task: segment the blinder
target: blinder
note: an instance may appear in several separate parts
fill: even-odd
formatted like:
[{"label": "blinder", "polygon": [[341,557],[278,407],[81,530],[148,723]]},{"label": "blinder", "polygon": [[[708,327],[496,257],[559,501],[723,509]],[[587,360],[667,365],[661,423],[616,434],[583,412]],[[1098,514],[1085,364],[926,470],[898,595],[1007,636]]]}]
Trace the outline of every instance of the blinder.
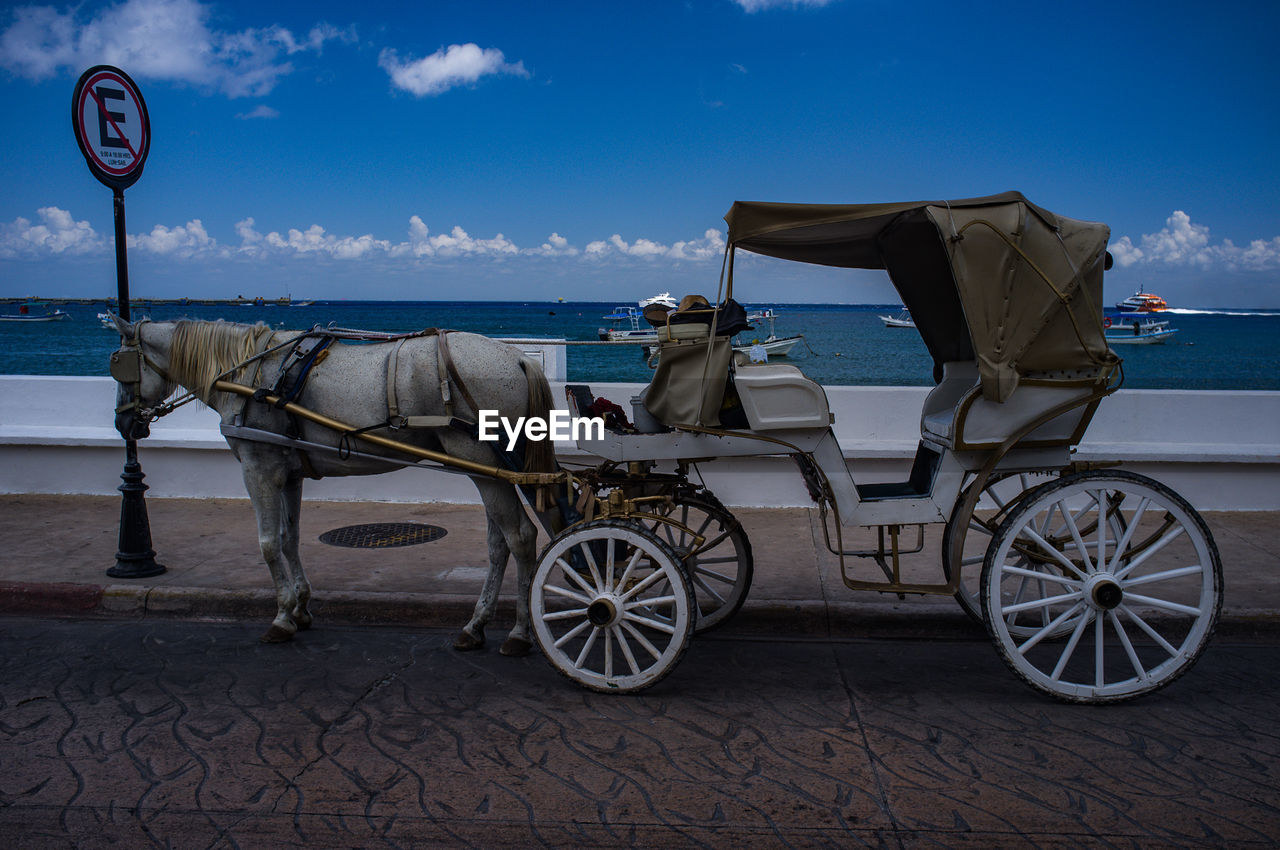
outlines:
[{"label": "blinder", "polygon": [[140,349],[134,348],[123,348],[114,352],[110,355],[109,370],[111,377],[121,384],[138,384],[141,380],[143,364],[143,355]]}]

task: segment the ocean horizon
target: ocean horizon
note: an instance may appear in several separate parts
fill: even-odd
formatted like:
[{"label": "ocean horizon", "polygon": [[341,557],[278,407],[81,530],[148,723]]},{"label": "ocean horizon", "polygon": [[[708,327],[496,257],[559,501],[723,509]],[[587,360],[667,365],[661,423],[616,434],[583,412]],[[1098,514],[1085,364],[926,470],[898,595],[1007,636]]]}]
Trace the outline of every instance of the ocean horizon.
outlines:
[{"label": "ocean horizon", "polygon": [[[596,340],[599,328],[610,325],[603,317],[620,304],[616,301],[429,301],[329,299],[289,303],[200,304],[197,298],[185,304],[137,297],[130,299],[132,314],[156,319],[221,319],[303,331],[317,325],[395,332],[441,327],[493,336],[558,338],[581,342]],[[1163,344],[1120,347],[1117,352],[1124,358],[1125,388],[1151,389],[1280,390],[1280,310],[1174,308],[1159,314],[1179,332]],[[824,385],[887,385],[926,386],[932,384],[932,361],[914,329],[887,328],[879,317],[900,312],[900,304],[743,302],[748,309],[773,308],[777,313],[775,328],[778,337],[801,335],[803,339],[782,362],[798,366],[812,379]],[[0,340],[7,360],[0,373],[23,375],[107,375],[107,359],[120,340],[97,319],[108,307],[107,299],[86,303],[71,299],[42,299],[36,310],[59,308],[70,314],[69,320],[41,323],[0,322]],[[573,345],[566,350],[569,382],[647,382],[651,373],[640,347]],[[738,337],[739,343],[764,338],[769,328],[764,323]]]}]

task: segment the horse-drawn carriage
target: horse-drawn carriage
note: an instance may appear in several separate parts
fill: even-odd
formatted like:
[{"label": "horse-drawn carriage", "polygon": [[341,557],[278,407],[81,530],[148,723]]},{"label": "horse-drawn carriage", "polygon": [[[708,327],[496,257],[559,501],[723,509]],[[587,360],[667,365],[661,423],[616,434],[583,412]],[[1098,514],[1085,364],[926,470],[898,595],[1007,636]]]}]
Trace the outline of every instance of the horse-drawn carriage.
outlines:
[{"label": "horse-drawn carriage", "polygon": [[[750,542],[731,512],[689,476],[698,464],[724,458],[777,455],[793,457],[820,511],[826,541],[849,587],[903,594],[949,594],[985,625],[1003,659],[1028,684],[1060,700],[1107,703],[1151,692],[1176,678],[1196,660],[1212,634],[1222,601],[1222,568],[1211,534],[1191,505],[1155,480],[1103,465],[1073,462],[1072,455],[1098,404],[1122,382],[1121,363],[1105,343],[1101,308],[1108,228],[1048,213],[1016,193],[961,201],[863,205],[733,204],[719,293],[705,309],[672,316],[660,329],[657,369],[638,406],[636,420],[577,441],[602,462],[576,470],[530,466],[530,457],[498,459],[464,423],[486,405],[524,415],[545,408],[520,396],[509,356],[494,354],[473,336],[445,334],[420,334],[421,352],[399,336],[364,377],[349,351],[325,364],[343,377],[327,389],[317,374],[300,389],[259,385],[250,362],[288,361],[273,337],[248,344],[199,380],[174,374],[173,347],[122,325],[122,433],[155,415],[169,383],[202,384],[240,458],[267,472],[246,475],[280,602],[279,637],[308,624],[306,582],[296,561],[296,483],[309,471],[372,472],[392,464],[445,466],[475,477],[490,513],[491,576],[460,646],[480,642],[509,551],[520,569],[516,627],[503,650],[518,651],[530,635],[557,671],[600,691],[631,692],[648,687],[672,670],[694,635],[732,618],[748,594],[753,568]],[[823,389],[792,365],[751,362],[728,345],[734,317],[734,259],[739,250],[799,262],[887,271],[933,357],[935,385],[923,405],[918,449],[907,481],[858,485],[849,473]],[[942,524],[941,580],[926,584],[904,578],[905,527]],[[551,541],[534,558],[527,514],[512,515],[511,484],[520,488]],[[844,529],[877,528],[877,546],[847,550]],[[569,409],[583,414],[595,401],[588,386],[569,386]],[[872,580],[852,577],[845,560],[856,555],[880,567]],[[387,414],[372,425],[359,412],[372,406]],[[355,440],[376,444],[376,455],[354,451]],[[274,498],[258,479],[283,481]]]}]

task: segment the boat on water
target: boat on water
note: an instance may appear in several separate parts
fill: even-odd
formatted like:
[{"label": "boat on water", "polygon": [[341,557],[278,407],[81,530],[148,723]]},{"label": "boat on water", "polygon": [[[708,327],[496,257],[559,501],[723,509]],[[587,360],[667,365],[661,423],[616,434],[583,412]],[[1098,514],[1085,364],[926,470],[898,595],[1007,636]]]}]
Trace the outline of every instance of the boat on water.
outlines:
[{"label": "boat on water", "polygon": [[[616,307],[602,318],[611,322],[611,326],[598,328],[598,339],[605,341],[625,341],[643,343],[656,348],[658,341],[657,329],[646,320],[643,312],[646,307],[656,305],[673,309],[678,306],[678,301],[667,292],[638,302],[637,306],[624,305]],[[754,323],[763,321],[768,323],[769,332],[764,339],[754,338],[749,342],[736,343],[733,348],[738,351],[747,352],[756,345],[762,346],[768,356],[786,356],[803,337],[800,335],[777,337],[774,324],[777,314],[773,307],[749,313],[748,320]]]},{"label": "boat on water", "polygon": [[618,341],[657,342],[657,329],[642,323],[643,315],[640,308],[626,305],[616,307],[602,318],[612,323],[609,327],[598,328],[598,338],[605,341]]},{"label": "boat on water", "polygon": [[24,304],[20,306],[18,314],[0,314],[0,321],[21,323],[48,322],[69,319],[71,314],[59,309],[37,313],[31,312],[30,305]]},{"label": "boat on water", "polygon": [[1160,296],[1140,290],[1134,294],[1116,303],[1116,308],[1123,312],[1147,313],[1168,310],[1167,302]]},{"label": "boat on water", "polygon": [[1162,343],[1176,334],[1178,330],[1170,327],[1169,321],[1141,313],[1131,313],[1104,317],[1104,335],[1109,346],[1121,344],[1153,344]]},{"label": "boat on water", "polygon": [[916,328],[915,323],[907,309],[903,308],[897,316],[881,315],[879,317],[886,327],[905,328]]}]

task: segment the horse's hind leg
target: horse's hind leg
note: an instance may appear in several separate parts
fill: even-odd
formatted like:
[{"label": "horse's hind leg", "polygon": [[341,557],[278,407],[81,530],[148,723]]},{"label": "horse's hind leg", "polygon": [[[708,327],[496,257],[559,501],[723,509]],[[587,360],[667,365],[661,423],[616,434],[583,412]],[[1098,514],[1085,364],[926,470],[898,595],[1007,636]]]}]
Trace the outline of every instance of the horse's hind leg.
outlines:
[{"label": "horse's hind leg", "polygon": [[[505,544],[503,550],[514,556],[517,568],[516,622],[500,650],[504,656],[521,656],[527,654],[531,647],[529,597],[531,579],[536,559],[537,530],[526,511],[514,486],[498,481],[476,482],[485,502],[491,528],[498,527]],[[501,584],[501,572],[496,583]]]},{"label": "horse's hind leg", "polygon": [[486,502],[487,534],[487,547],[489,562],[489,568],[481,594],[476,603],[471,620],[465,625],[454,641],[454,648],[463,651],[478,649],[484,645],[484,627],[491,618],[495,607],[509,557],[509,550],[504,533],[495,522]]},{"label": "horse's hind leg", "polygon": [[289,479],[281,493],[281,537],[282,553],[291,575],[296,602],[291,613],[298,631],[309,629],[312,624],[312,616],[308,609],[312,589],[303,569],[299,554],[300,532],[300,516],[303,479],[295,476]]}]

